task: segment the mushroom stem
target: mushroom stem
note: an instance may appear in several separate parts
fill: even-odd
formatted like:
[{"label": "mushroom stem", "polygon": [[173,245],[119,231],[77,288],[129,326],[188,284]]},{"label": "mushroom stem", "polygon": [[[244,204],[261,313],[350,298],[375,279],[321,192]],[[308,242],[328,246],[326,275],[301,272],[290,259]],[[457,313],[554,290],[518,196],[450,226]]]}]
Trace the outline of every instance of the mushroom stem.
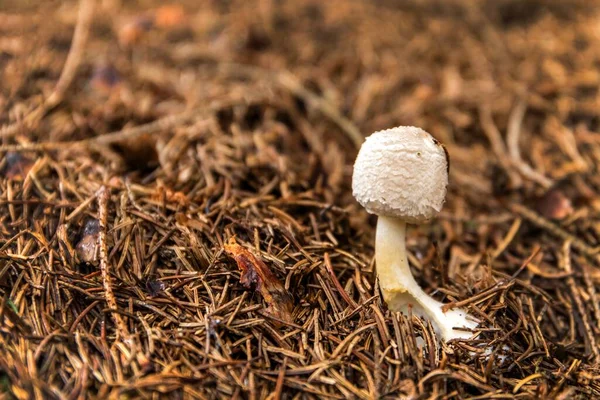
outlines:
[{"label": "mushroom stem", "polygon": [[403,220],[391,217],[379,216],[377,225],[376,240],[376,264],[379,283],[384,299],[390,310],[395,311],[407,312],[409,306],[412,306],[413,313],[431,320],[437,332],[446,341],[453,339],[465,339],[471,337],[471,332],[455,330],[452,328],[461,328],[474,329],[478,322],[467,319],[467,313],[460,309],[454,309],[443,313],[442,309],[443,303],[436,301],[423,291],[414,278],[409,266],[405,243],[406,224]]}]

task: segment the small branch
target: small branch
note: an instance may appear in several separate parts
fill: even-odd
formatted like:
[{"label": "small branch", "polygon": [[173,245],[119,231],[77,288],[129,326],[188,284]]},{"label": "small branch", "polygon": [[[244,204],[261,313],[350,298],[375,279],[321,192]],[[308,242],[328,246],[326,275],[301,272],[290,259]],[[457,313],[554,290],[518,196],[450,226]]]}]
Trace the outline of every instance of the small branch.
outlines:
[{"label": "small branch", "polygon": [[107,240],[106,238],[108,229],[107,226],[107,214],[109,195],[109,190],[106,186],[102,186],[97,192],[98,210],[98,216],[100,227],[98,238],[99,256],[99,261],[102,277],[106,301],[109,309],[113,310],[112,315],[116,325],[117,331],[117,337],[128,338],[129,334],[128,329],[120,314],[117,312],[118,308],[112,287],[112,280],[110,272],[110,264],[108,258]]},{"label": "small branch", "polygon": [[493,120],[490,109],[487,107],[481,107],[479,111],[480,123],[484,132],[490,143],[492,151],[493,151],[502,167],[506,170],[514,187],[520,187],[522,184],[522,179],[512,168],[512,163],[507,154],[507,149],[500,132]]},{"label": "small branch", "polygon": [[520,99],[510,114],[508,124],[506,136],[506,142],[509,155],[513,164],[523,176],[537,183],[546,189],[553,185],[553,181],[537,171],[530,166],[522,159],[519,147],[519,141],[523,119],[525,115],[527,107],[527,103],[524,99]]},{"label": "small branch", "polygon": [[72,83],[85,52],[85,48],[89,35],[90,27],[94,16],[95,0],[81,0],[79,9],[78,20],[74,33],[71,47],[61,74],[54,90],[44,103],[47,111],[62,102],[65,93]]},{"label": "small branch", "polygon": [[526,112],[527,104],[524,99],[520,99],[510,114],[508,124],[506,136],[506,142],[509,155],[514,160],[521,160],[521,155],[519,145],[519,141],[522,123]]},{"label": "small branch", "polygon": [[12,135],[20,128],[22,123],[31,129],[42,119],[47,112],[61,103],[67,90],[73,81],[82,59],[85,52],[85,48],[89,35],[90,27],[93,19],[95,6],[95,0],[81,0],[79,8],[78,19],[73,36],[72,43],[60,76],[55,86],[53,91],[45,100],[45,101],[27,116],[24,121],[20,121],[4,127],[0,131],[0,137]]}]

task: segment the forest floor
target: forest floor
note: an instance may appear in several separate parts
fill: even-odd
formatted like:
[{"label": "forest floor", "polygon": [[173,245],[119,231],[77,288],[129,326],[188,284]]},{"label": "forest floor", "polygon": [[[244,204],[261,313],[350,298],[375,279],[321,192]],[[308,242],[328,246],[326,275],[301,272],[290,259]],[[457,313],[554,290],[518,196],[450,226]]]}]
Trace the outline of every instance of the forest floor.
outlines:
[{"label": "forest floor", "polygon": [[[478,0],[360,1],[190,0],[167,6],[161,1],[82,0],[78,2],[8,0],[0,3],[0,399],[159,398],[339,399],[600,398],[600,174],[600,16],[596,2],[584,0]],[[389,311],[379,296],[374,263],[375,220],[351,196],[352,163],[366,134],[399,125],[421,126],[446,145],[451,160],[449,193],[442,213],[429,224],[409,228],[407,245],[414,274],[424,289],[438,300],[461,306],[483,321],[470,339],[440,345],[428,321]]]}]

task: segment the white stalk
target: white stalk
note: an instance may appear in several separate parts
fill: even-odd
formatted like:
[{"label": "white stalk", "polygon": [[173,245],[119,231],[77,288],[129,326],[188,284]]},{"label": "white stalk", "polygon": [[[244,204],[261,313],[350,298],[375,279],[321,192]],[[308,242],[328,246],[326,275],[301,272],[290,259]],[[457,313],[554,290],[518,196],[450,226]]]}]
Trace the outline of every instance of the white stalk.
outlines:
[{"label": "white stalk", "polygon": [[465,339],[473,336],[470,332],[452,329],[461,328],[473,329],[477,326],[477,322],[467,318],[468,314],[460,309],[454,309],[443,313],[442,309],[443,303],[436,301],[423,291],[414,278],[409,266],[405,243],[406,223],[401,219],[389,217],[379,216],[377,225],[376,238],[376,264],[379,283],[385,301],[391,311],[400,311],[406,313],[410,304],[414,314],[431,320],[438,334],[446,341],[453,339]]}]

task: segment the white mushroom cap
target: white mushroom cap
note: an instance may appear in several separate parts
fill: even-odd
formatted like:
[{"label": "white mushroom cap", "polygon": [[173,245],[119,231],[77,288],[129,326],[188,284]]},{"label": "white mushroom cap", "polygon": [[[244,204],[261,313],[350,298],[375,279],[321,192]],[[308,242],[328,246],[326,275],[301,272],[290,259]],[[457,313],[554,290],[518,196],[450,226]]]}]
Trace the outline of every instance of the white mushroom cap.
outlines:
[{"label": "white mushroom cap", "polygon": [[446,151],[441,144],[428,133],[419,128],[403,126],[377,132],[366,138],[355,160],[352,186],[354,198],[369,212],[375,215],[401,218],[408,223],[424,223],[441,210],[445,199],[448,180],[448,163]]}]

